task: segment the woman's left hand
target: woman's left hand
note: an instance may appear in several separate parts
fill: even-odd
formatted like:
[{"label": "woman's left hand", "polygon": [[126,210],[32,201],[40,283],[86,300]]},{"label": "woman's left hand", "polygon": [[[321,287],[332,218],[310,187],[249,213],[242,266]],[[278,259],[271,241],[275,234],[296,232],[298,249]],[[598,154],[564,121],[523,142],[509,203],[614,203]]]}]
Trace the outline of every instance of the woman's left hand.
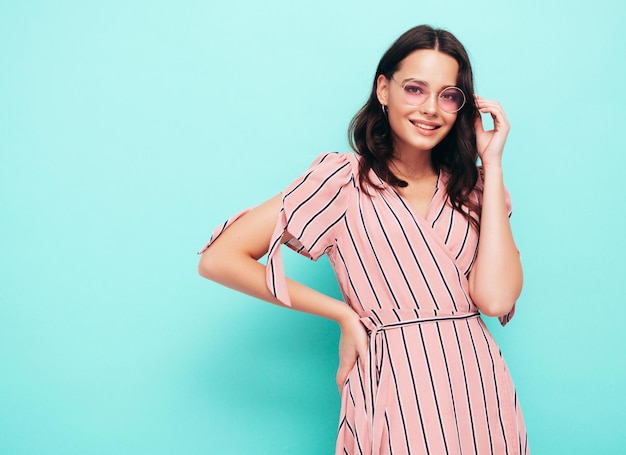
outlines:
[{"label": "woman's left hand", "polygon": [[496,163],[500,164],[505,143],[510,129],[510,125],[502,108],[499,102],[489,100],[476,96],[475,99],[477,107],[480,113],[490,114],[493,120],[494,126],[493,130],[485,131],[481,115],[477,114],[475,122],[475,128],[478,153],[484,166],[490,163]]}]

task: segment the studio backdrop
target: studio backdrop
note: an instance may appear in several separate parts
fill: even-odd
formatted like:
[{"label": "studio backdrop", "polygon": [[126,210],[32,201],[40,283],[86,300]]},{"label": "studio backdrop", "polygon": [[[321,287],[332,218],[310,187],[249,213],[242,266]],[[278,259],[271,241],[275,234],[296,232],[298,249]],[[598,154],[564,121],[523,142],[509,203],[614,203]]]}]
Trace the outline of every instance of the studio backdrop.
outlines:
[{"label": "studio backdrop", "polygon": [[[349,121],[367,98],[379,57],[399,34],[421,22],[451,30],[466,45],[474,66],[478,94],[502,102],[512,126],[505,153],[505,180],[513,199],[512,224],[525,269],[525,287],[512,322],[504,329],[491,319],[488,323],[511,369],[526,421],[533,454],[624,454],[626,278],[622,261],[626,252],[623,188],[626,163],[623,137],[625,104],[626,2],[616,0],[582,4],[552,0],[500,2],[318,1],[47,1],[26,0],[0,3],[0,455],[268,454],[320,455],[333,453],[339,405],[335,382],[338,330],[334,323],[257,301],[199,278],[196,269],[199,251],[215,227],[239,210],[259,203],[282,190],[323,151],[349,151],[346,132]],[[327,260],[312,262],[284,250],[287,274],[322,291],[340,296]]]}]

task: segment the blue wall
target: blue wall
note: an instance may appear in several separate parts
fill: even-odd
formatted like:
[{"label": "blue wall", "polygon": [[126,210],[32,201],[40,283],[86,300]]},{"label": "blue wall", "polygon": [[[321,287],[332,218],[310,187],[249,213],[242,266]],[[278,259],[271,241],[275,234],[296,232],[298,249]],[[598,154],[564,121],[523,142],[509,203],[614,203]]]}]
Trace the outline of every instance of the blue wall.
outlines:
[{"label": "blue wall", "polygon": [[[450,29],[466,44],[474,63],[479,94],[502,101],[512,124],[505,160],[507,184],[514,198],[514,229],[525,267],[526,283],[515,320],[505,329],[489,323],[509,363],[525,413],[534,454],[623,454],[626,374],[624,322],[626,316],[624,170],[626,3],[612,0],[582,6],[555,1],[338,2],[248,1],[212,2],[187,0],[83,2],[6,1],[0,4],[0,454],[280,454],[317,455],[332,452],[339,401],[334,382],[338,333],[333,323],[261,303],[209,283],[196,275],[197,251],[208,238],[213,227],[238,210],[266,199],[284,187],[322,151],[347,151],[346,124],[366,98],[378,59],[400,32],[424,22]],[[315,264],[287,253],[290,274],[325,291],[338,292],[327,263]]]}]

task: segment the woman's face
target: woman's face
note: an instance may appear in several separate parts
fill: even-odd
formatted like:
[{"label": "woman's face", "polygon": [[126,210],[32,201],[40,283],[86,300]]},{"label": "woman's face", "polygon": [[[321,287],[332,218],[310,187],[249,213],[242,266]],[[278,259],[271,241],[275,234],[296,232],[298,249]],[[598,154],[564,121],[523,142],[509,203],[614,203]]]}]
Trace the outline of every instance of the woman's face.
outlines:
[{"label": "woman's face", "polygon": [[[393,75],[393,79],[388,79],[384,75],[380,75],[377,81],[377,94],[380,104],[388,106],[388,119],[392,134],[394,146],[394,155],[419,151],[431,151],[436,145],[442,141],[452,128],[457,117],[457,113],[450,113],[443,111],[439,105],[437,97],[439,93],[447,87],[456,86],[459,67],[457,62],[452,56],[433,50],[426,49],[416,51],[408,55],[400,64],[399,68]],[[430,96],[419,106],[412,106],[407,103],[402,86],[408,80],[420,81],[419,86],[430,92]]]}]

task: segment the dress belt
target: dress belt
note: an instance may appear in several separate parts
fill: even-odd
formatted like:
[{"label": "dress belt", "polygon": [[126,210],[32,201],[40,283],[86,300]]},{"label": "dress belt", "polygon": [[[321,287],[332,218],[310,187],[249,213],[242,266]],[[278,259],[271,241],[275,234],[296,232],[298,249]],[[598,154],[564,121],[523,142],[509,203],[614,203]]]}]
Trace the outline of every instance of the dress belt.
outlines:
[{"label": "dress belt", "polygon": [[364,454],[380,455],[385,419],[385,414],[391,378],[389,374],[383,374],[379,369],[384,351],[388,349],[384,332],[398,328],[432,322],[453,321],[479,317],[479,312],[465,313],[458,313],[451,315],[434,315],[427,317],[416,317],[412,319],[402,319],[403,313],[410,312],[414,317],[416,313],[412,310],[395,311],[391,310],[370,310],[360,320],[369,332],[368,362],[364,365],[369,384],[369,388],[365,401],[366,412],[365,421],[356,422],[358,428],[366,428],[369,432],[369,437],[363,438],[362,442],[369,443],[371,447],[362,447]]}]

